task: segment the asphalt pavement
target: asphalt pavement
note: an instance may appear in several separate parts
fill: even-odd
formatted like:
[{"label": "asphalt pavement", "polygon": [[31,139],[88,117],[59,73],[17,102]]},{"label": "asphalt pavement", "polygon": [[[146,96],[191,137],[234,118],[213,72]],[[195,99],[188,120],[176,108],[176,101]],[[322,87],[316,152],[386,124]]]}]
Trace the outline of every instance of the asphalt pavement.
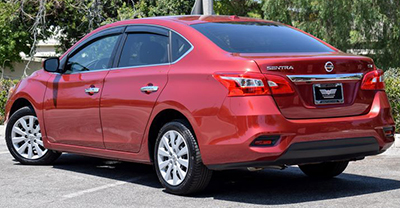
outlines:
[{"label": "asphalt pavement", "polygon": [[0,208],[17,207],[151,207],[250,207],[256,206],[271,207],[394,207],[400,207],[400,148],[393,147],[386,152],[378,156],[368,157],[364,160],[351,163],[343,174],[333,180],[315,180],[308,178],[296,167],[290,167],[284,170],[265,170],[256,172],[240,171],[229,171],[215,172],[208,188],[202,193],[188,197],[177,196],[166,193],[161,186],[152,167],[145,165],[100,159],[70,154],[63,154],[53,165],[45,166],[30,166],[22,165],[15,161],[6,149],[4,138],[4,127],[0,126]]}]

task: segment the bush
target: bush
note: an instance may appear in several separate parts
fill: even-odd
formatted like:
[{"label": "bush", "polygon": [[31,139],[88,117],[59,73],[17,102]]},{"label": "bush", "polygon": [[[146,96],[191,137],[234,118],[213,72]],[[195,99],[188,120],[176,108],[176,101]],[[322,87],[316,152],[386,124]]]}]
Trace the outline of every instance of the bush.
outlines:
[{"label": "bush", "polygon": [[392,114],[394,118],[396,125],[396,132],[400,134],[400,68],[392,68],[385,72],[385,76],[386,92],[390,102],[392,109]]},{"label": "bush", "polygon": [[8,99],[10,88],[14,86],[18,83],[19,80],[3,79],[0,82],[0,124],[3,124],[5,119],[5,106]]}]

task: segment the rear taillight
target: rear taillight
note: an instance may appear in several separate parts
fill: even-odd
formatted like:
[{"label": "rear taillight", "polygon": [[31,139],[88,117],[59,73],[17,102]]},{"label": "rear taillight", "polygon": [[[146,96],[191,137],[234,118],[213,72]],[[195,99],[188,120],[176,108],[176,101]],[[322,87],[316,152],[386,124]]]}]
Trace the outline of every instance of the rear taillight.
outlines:
[{"label": "rear taillight", "polygon": [[215,74],[214,77],[224,85],[229,91],[228,96],[243,96],[260,95],[264,95],[277,94],[277,95],[294,93],[294,90],[291,86],[288,80],[280,76],[272,75],[266,75],[255,73],[251,73],[237,74],[233,73],[231,74]]},{"label": "rear taillight", "polygon": [[364,90],[384,90],[385,85],[384,84],[384,74],[382,70],[375,70],[365,74],[363,80],[362,79],[361,89]]},{"label": "rear taillight", "polygon": [[266,75],[267,81],[268,79],[268,84],[272,92],[272,94],[277,95],[287,94],[291,94],[294,93],[294,89],[291,86],[291,85],[287,79],[283,77],[274,75]]},{"label": "rear taillight", "polygon": [[228,96],[242,96],[261,95],[265,95],[270,94],[269,88],[267,86],[267,82],[262,74],[252,73],[246,73],[244,74],[215,74],[214,77],[224,85],[229,91]]}]

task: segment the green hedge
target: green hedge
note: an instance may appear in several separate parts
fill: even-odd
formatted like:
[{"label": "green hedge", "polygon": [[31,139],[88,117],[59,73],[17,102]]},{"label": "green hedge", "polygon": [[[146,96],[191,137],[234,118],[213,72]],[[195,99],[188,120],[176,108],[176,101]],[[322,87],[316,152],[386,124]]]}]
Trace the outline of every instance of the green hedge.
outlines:
[{"label": "green hedge", "polygon": [[385,72],[385,79],[386,91],[388,98],[389,98],[392,109],[392,114],[394,118],[396,125],[396,132],[400,134],[400,68],[392,68]]},{"label": "green hedge", "polygon": [[0,81],[0,124],[3,124],[5,119],[5,106],[8,99],[10,88],[16,85],[19,81],[20,80],[3,79],[1,80]]}]

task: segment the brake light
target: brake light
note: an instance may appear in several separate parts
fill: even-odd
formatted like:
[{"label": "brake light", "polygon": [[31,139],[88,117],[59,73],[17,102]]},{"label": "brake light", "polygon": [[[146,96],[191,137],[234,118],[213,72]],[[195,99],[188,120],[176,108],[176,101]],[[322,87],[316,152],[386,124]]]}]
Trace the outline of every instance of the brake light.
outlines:
[{"label": "brake light", "polygon": [[267,83],[265,78],[262,74],[254,73],[247,73],[243,74],[215,74],[214,77],[224,85],[229,91],[228,96],[241,96],[262,95],[266,95],[271,93],[268,87],[267,88]]},{"label": "brake light", "polygon": [[272,75],[266,75],[267,81],[268,79],[268,84],[272,92],[272,94],[276,95],[283,94],[290,94],[294,93],[294,89],[291,86],[288,80],[280,76]]},{"label": "brake light", "polygon": [[384,84],[384,74],[382,70],[378,69],[379,70],[374,70],[365,74],[363,80],[362,79],[361,89],[364,90],[384,90],[385,85]]},{"label": "brake light", "polygon": [[274,75],[266,75],[255,73],[247,73],[241,74],[234,73],[230,74],[215,74],[214,77],[224,85],[229,91],[228,96],[238,96],[261,95],[269,95],[273,94],[276,95],[289,94],[294,93],[294,89],[291,86],[288,80],[283,77]]}]

